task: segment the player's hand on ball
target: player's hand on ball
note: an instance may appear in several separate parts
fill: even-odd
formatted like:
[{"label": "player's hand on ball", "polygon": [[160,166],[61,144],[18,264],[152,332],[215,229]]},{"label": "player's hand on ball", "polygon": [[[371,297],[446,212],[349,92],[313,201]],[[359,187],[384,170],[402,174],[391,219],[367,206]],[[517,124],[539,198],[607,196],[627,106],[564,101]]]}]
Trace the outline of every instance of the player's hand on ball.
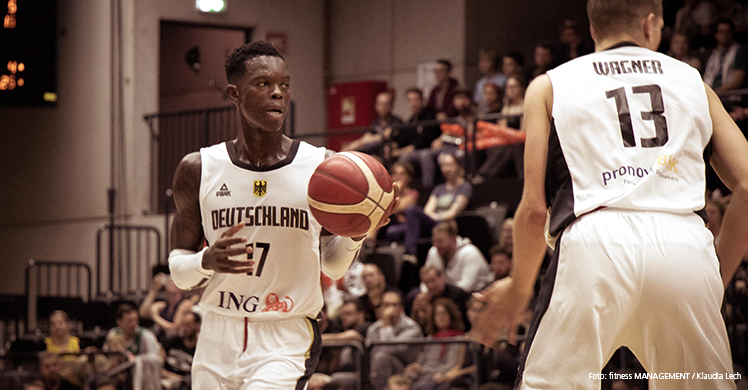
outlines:
[{"label": "player's hand on ball", "polygon": [[246,237],[234,237],[246,224],[242,222],[234,226],[223,232],[218,240],[212,245],[208,249],[204,254],[202,260],[202,267],[205,269],[210,269],[216,272],[238,274],[247,273],[253,271],[254,261],[250,260],[242,260],[230,259],[233,257],[252,253],[252,248],[245,246],[247,239]]},{"label": "player's hand on ball", "polygon": [[485,304],[476,317],[471,333],[473,339],[489,347],[493,348],[500,339],[506,338],[510,344],[516,345],[517,335],[517,326],[519,315],[527,305],[531,296],[520,292],[513,288],[511,278],[505,278],[493,283],[479,293],[474,293],[474,298]]},{"label": "player's hand on ball", "polygon": [[[378,225],[372,231],[376,232],[380,228],[390,223],[391,219],[390,217],[394,214],[394,210],[396,209],[399,202],[399,195],[401,190],[398,183],[393,182],[394,199],[392,203],[392,206],[388,215],[380,221]],[[367,235],[360,235],[362,236],[352,237],[355,241],[359,241],[365,238]]]}]

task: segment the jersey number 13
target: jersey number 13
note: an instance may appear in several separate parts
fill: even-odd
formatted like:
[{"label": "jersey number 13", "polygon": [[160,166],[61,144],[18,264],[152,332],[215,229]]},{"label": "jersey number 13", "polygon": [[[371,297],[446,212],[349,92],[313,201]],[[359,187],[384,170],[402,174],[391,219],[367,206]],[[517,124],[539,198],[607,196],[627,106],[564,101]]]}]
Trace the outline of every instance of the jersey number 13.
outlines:
[{"label": "jersey number 13", "polygon": [[[634,94],[641,94],[645,93],[649,94],[652,109],[649,111],[641,111],[641,118],[644,120],[649,120],[653,121],[656,132],[656,137],[652,138],[640,138],[641,147],[647,148],[664,146],[668,140],[668,135],[667,122],[664,114],[664,107],[660,85],[653,84],[649,85],[636,86],[631,89]],[[618,114],[619,123],[621,131],[624,147],[635,147],[636,143],[634,133],[629,106],[624,87],[617,89],[606,91],[606,99],[614,98]]]}]

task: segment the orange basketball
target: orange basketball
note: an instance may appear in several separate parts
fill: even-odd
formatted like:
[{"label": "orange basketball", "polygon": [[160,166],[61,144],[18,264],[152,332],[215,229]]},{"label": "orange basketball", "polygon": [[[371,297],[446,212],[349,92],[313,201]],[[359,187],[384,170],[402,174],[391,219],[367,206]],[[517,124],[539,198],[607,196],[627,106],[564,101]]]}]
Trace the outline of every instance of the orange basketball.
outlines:
[{"label": "orange basketball", "polygon": [[325,229],[334,234],[349,237],[361,236],[374,230],[382,220],[390,214],[394,199],[394,192],[391,178],[385,167],[372,157],[361,152],[342,152],[325,159],[316,169],[310,180],[308,188],[308,201],[312,214]]}]

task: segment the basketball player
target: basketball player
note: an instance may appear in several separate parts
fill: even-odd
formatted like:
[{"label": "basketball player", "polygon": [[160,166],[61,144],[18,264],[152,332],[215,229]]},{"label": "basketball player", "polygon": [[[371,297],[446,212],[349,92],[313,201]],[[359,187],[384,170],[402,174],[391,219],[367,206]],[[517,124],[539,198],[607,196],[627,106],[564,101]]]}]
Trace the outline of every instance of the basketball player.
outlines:
[{"label": "basketball player", "polygon": [[[524,193],[515,217],[514,266],[510,278],[501,279],[478,296],[486,302],[473,331],[479,341],[490,346],[503,334],[514,332],[517,316],[527,305],[544,253],[544,225],[550,207],[549,236],[556,240],[554,256],[538,298],[516,384],[519,389],[600,389],[600,370],[619,346],[629,346],[648,372],[660,375],[720,373],[723,379],[652,379],[650,389],[735,389],[734,381],[727,376],[733,372],[725,327],[720,312],[724,283],[729,282],[748,246],[748,144],[711,89],[704,85],[694,68],[654,51],[660,43],[663,13],[661,0],[589,0],[587,8],[597,52],[568,62],[533,81],[525,100],[526,145]],[[734,194],[723,223],[729,236],[720,236],[715,245],[702,217],[705,204],[705,156],[711,154],[710,162]]]},{"label": "basketball player", "polygon": [[[187,155],[180,163],[175,174],[173,188],[177,208],[172,227],[172,251],[169,257],[171,274],[178,287],[185,289],[206,286],[200,304],[206,311],[192,366],[193,389],[304,389],[318,361],[321,348],[317,317],[323,304],[319,280],[320,270],[333,279],[341,278],[359,251],[363,237],[347,238],[328,235],[319,240],[323,229],[310,213],[307,201],[307,187],[313,171],[326,156],[328,151],[286,137],[281,131],[290,100],[290,78],[286,62],[272,46],[263,42],[253,42],[237,49],[226,61],[227,95],[236,107],[239,126],[237,138]],[[201,249],[204,239],[209,245]]]}]

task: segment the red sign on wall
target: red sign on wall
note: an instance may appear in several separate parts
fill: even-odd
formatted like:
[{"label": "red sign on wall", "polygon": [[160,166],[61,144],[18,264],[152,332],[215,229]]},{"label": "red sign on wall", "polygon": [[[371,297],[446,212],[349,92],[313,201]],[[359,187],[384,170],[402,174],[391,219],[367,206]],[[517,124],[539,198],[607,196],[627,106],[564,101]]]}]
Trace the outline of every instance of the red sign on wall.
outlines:
[{"label": "red sign on wall", "polygon": [[266,41],[275,47],[278,52],[283,55],[287,54],[288,42],[288,38],[286,32],[266,32]]}]

